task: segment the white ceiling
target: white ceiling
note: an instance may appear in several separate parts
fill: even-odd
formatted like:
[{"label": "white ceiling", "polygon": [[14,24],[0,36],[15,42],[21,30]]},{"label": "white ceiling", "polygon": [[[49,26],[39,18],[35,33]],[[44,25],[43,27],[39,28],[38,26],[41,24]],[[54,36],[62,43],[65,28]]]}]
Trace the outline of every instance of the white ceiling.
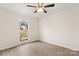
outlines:
[{"label": "white ceiling", "polygon": [[[77,7],[79,7],[79,3],[55,3],[55,7],[48,8],[46,9],[48,13],[44,14],[46,13],[37,14],[39,13],[33,13],[34,9],[35,8],[28,7],[25,5],[37,5],[33,3],[0,3],[0,7],[6,9],[10,10],[17,13],[24,15],[27,15],[31,17],[45,17],[46,15],[50,15],[55,13],[60,12],[64,10],[66,10],[70,8]],[[47,4],[46,3],[46,5],[47,5]]]}]

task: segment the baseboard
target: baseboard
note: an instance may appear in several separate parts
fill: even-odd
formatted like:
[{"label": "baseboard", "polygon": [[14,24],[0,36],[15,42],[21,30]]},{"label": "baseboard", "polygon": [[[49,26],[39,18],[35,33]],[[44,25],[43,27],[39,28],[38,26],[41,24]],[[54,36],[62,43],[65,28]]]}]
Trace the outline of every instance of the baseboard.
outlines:
[{"label": "baseboard", "polygon": [[41,41],[39,40],[34,40],[24,43],[17,45],[19,46],[31,43]]},{"label": "baseboard", "polygon": [[52,45],[53,44],[54,45],[61,46],[61,47],[69,49],[75,51],[79,52],[79,50],[78,49],[70,48],[72,47],[67,47],[67,46],[54,43],[53,43],[43,40],[40,41],[45,42]]},{"label": "baseboard", "polygon": [[40,41],[48,43],[52,45],[53,44],[59,46],[70,49],[76,51],[78,51],[79,53],[79,50],[77,49],[76,49],[69,47],[63,45],[63,46],[58,44],[49,42],[44,40],[32,40],[34,41],[25,42],[27,43],[17,44],[6,48],[0,49],[0,51],[9,49],[19,46],[31,43],[35,42],[39,42]]},{"label": "baseboard", "polygon": [[33,40],[28,42],[22,43],[21,44],[19,43],[14,45],[4,48],[0,49],[0,51],[6,50],[9,49],[16,47],[27,44],[34,42],[40,41],[38,40]]}]

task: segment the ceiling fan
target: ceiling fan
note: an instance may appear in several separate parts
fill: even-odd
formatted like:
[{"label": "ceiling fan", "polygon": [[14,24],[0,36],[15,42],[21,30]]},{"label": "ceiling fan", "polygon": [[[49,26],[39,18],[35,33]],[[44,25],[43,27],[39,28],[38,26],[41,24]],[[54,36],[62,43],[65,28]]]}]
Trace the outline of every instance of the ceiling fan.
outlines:
[{"label": "ceiling fan", "polygon": [[37,5],[35,6],[31,5],[27,5],[27,7],[34,7],[35,9],[34,13],[38,12],[39,13],[43,12],[46,13],[48,12],[44,9],[50,7],[54,7],[56,5],[54,4],[44,5],[44,3],[37,3]]}]

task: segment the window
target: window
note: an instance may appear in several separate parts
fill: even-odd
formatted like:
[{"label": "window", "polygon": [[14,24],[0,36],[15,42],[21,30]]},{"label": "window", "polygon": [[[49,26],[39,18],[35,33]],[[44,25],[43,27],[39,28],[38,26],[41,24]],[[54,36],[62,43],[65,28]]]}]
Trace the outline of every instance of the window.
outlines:
[{"label": "window", "polygon": [[23,41],[28,40],[28,22],[24,21],[20,21],[19,24],[20,33],[19,31],[20,37],[20,41]]}]

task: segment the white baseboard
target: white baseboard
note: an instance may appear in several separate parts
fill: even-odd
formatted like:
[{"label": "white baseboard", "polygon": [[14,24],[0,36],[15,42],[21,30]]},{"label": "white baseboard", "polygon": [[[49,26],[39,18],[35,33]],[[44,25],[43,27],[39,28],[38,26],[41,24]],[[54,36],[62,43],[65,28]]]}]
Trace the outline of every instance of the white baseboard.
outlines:
[{"label": "white baseboard", "polygon": [[66,48],[76,51],[79,51],[78,49],[70,48],[72,47],[66,47],[68,46],[58,44],[53,42],[53,43],[43,40],[34,40],[30,41],[22,43],[12,45],[1,49],[0,50],[3,50],[11,48],[18,46],[20,46],[26,44],[37,41],[40,41],[47,42],[47,43],[56,45]]},{"label": "white baseboard", "polygon": [[15,47],[19,46],[30,43],[35,41],[39,41],[37,40],[29,40],[31,41],[27,41],[23,43],[18,43],[14,44],[16,43],[9,45],[11,46],[7,46],[3,48],[0,48],[0,51],[3,50],[9,49]]},{"label": "white baseboard", "polygon": [[40,41],[46,42],[50,44],[53,44],[59,46],[70,49],[75,51],[79,51],[79,49],[75,49],[64,45],[58,44],[53,42],[53,43],[48,41],[42,40]]}]

